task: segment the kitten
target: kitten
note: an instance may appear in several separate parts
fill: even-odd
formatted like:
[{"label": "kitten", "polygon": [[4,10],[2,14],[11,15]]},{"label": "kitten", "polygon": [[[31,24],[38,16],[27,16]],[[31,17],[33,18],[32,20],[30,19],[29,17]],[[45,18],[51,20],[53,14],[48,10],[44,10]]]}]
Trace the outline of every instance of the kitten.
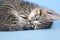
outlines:
[{"label": "kitten", "polygon": [[[34,29],[47,29],[51,27],[52,23],[58,17],[57,15],[55,15],[55,13],[48,9],[48,10],[42,7],[38,6],[39,5],[33,4],[33,3],[26,2],[21,0],[2,0],[0,1],[0,31],[34,30]],[[56,18],[52,18],[51,16],[56,17]],[[39,20],[36,20],[38,18]],[[36,15],[36,14],[38,14]],[[38,16],[38,15],[40,15]],[[50,11],[51,11],[51,12]],[[33,14],[33,15],[32,14]],[[32,16],[31,16],[32,15]],[[51,16],[50,15],[51,15]],[[60,16],[59,16],[60,17]],[[33,17],[33,18],[32,17]],[[59,18],[58,18],[59,19]],[[31,23],[32,22],[32,23]]]},{"label": "kitten", "polygon": [[[51,10],[49,10],[45,8],[35,8],[35,9],[33,9],[33,11],[30,13],[30,15],[28,16],[28,19],[31,25],[32,24],[35,25],[35,28],[34,29],[41,29],[42,28],[42,29],[45,29],[45,28],[50,28],[51,24],[48,24],[48,22],[52,23],[53,21],[60,20],[60,15]],[[38,26],[36,26],[37,24]],[[36,16],[37,16],[37,17]],[[36,17],[36,18],[35,17]],[[35,18],[35,19],[34,18]],[[36,19],[37,18],[37,19]],[[48,26],[49,25],[49,26]]]}]

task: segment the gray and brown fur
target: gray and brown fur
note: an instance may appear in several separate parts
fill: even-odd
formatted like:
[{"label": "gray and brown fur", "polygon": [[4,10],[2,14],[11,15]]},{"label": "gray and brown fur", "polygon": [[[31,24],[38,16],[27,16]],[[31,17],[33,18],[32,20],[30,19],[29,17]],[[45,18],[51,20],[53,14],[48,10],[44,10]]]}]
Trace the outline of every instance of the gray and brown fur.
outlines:
[{"label": "gray and brown fur", "polygon": [[[41,8],[45,10],[44,8],[32,3],[27,2],[20,0],[21,1],[17,0],[1,0],[0,3],[0,31],[10,31],[23,30],[34,30],[34,22],[32,25],[27,23],[31,20],[28,19],[30,14],[31,14],[31,12],[37,8],[40,8],[39,11]],[[50,28],[53,22],[54,21],[49,22],[51,21],[45,22],[44,23],[44,19],[43,20],[42,18],[43,22],[41,22],[42,23],[37,26],[38,28],[36,29],[46,29]],[[40,18],[42,16],[38,17]],[[42,17],[45,18],[43,16]],[[37,21],[39,22],[41,21]],[[47,12],[47,11],[46,10],[46,12]],[[32,28],[32,26],[33,26],[33,27]]]}]

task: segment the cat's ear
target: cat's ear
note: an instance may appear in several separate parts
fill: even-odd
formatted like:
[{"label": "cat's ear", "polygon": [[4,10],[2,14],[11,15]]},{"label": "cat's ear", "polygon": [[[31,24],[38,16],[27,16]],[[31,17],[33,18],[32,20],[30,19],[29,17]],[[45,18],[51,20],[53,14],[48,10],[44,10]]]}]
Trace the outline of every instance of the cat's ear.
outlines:
[{"label": "cat's ear", "polygon": [[57,21],[55,20],[60,20],[60,15],[56,13],[53,11],[49,11],[51,10],[47,11],[47,18],[49,21],[50,22]]}]

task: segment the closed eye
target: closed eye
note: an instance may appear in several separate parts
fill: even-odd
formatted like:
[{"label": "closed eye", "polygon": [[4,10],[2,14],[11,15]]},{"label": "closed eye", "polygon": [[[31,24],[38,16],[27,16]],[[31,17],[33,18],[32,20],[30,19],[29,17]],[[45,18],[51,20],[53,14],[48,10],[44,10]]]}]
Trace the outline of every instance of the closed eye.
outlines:
[{"label": "closed eye", "polygon": [[23,15],[21,15],[19,16],[25,19],[27,19],[27,17]]}]

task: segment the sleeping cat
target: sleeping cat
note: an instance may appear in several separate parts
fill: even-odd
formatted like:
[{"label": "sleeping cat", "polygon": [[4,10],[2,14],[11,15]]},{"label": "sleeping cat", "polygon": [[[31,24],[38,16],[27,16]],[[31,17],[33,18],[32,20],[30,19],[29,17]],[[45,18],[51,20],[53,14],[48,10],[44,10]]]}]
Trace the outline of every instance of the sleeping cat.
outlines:
[{"label": "sleeping cat", "polygon": [[[52,23],[53,21],[60,20],[60,15],[59,15],[53,11],[52,10],[48,10],[45,8],[35,8],[35,10],[34,8],[28,17],[28,19],[30,23],[31,24],[35,25],[35,29],[43,29],[48,28],[49,25],[51,26],[52,25],[46,23],[49,23],[47,22]],[[34,18],[35,18],[35,19],[34,20]],[[39,26],[36,26],[37,25]]]},{"label": "sleeping cat", "polygon": [[52,10],[44,8],[32,3],[26,2],[22,0],[1,0],[0,3],[0,31],[11,31],[24,30],[28,30],[41,29],[46,29],[50,28],[53,22],[54,21],[58,19],[59,19],[60,15],[56,14],[54,14],[56,13],[52,11]]}]

